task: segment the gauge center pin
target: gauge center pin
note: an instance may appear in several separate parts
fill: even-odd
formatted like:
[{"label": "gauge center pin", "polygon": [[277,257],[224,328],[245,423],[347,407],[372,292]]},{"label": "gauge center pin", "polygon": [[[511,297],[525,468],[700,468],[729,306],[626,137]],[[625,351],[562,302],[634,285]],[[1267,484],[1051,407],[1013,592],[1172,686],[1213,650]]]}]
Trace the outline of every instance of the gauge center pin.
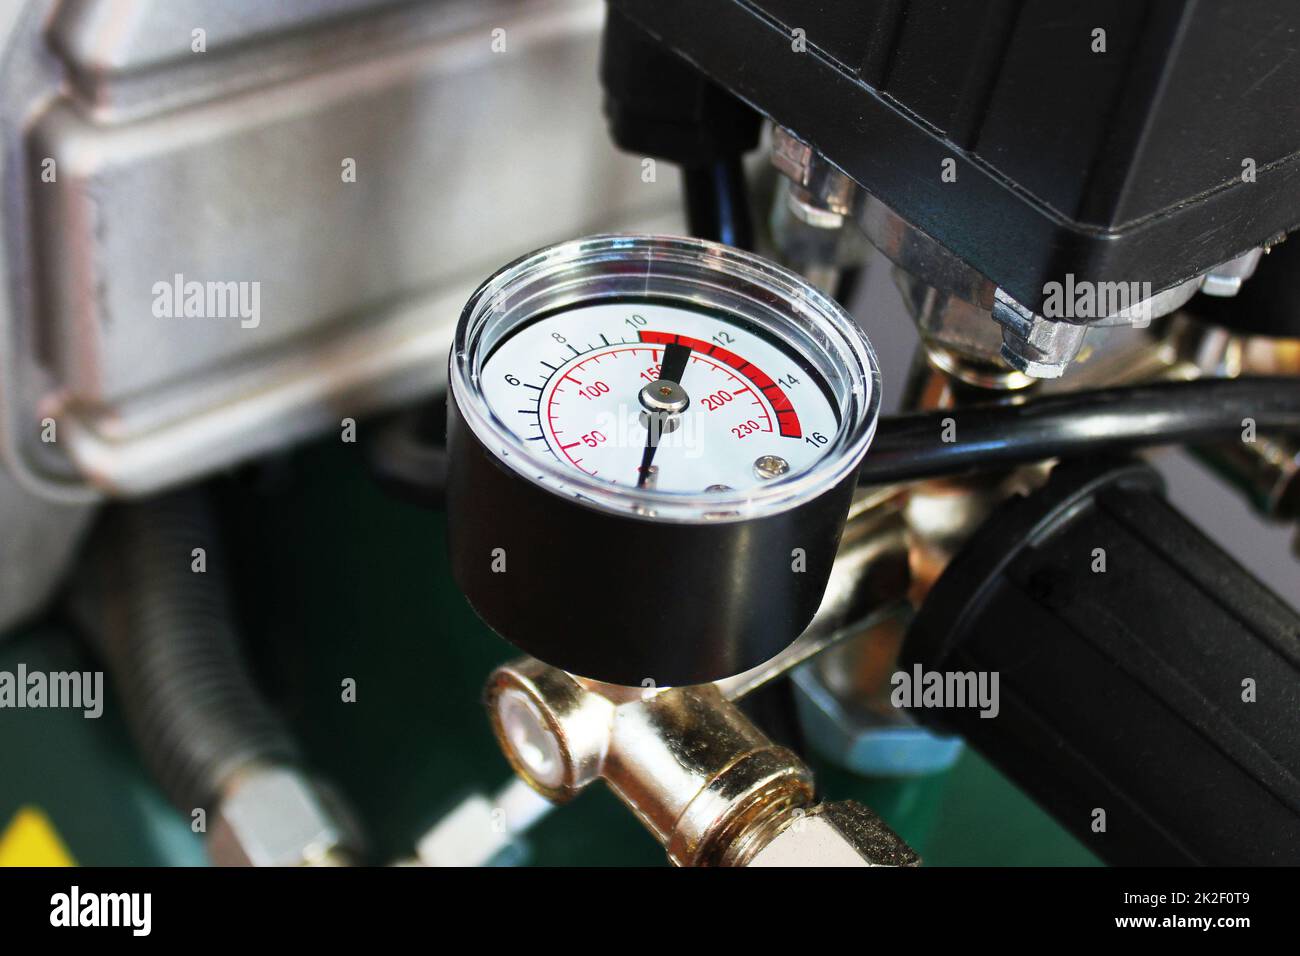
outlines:
[{"label": "gauge center pin", "polygon": [[661,379],[650,383],[641,389],[639,395],[640,402],[645,409],[653,414],[674,415],[682,413],[690,404],[689,396],[681,385],[672,381]]}]

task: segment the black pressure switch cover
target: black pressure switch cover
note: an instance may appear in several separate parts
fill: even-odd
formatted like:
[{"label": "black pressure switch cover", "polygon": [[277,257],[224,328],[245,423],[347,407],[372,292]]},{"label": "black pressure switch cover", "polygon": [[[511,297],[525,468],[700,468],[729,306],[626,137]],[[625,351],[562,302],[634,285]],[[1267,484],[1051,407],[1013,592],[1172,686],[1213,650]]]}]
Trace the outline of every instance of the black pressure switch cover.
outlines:
[{"label": "black pressure switch cover", "polygon": [[663,48],[812,146],[877,200],[980,272],[1026,307],[1040,313],[1051,282],[1150,282],[1158,292],[1300,227],[1300,57],[1294,56],[1300,8],[1293,0],[1222,0],[1197,4],[1168,0],[1090,0],[1086,3],[918,0],[609,0],[610,14],[633,22]]},{"label": "black pressure switch cover", "polygon": [[985,719],[977,709],[919,710],[918,715],[964,734],[1104,860],[1122,864],[1300,864],[1300,617],[1165,502],[1159,477],[1146,465],[1113,462],[1060,464],[1045,487],[996,511],[937,581],[914,622],[903,650],[903,664],[944,672],[998,673],[998,715]]},{"label": "black pressure switch cover", "polygon": [[600,72],[605,94],[605,110],[613,140],[624,151],[692,167],[703,166],[751,151],[759,144],[762,116],[644,31],[616,9],[610,7],[603,37]]}]

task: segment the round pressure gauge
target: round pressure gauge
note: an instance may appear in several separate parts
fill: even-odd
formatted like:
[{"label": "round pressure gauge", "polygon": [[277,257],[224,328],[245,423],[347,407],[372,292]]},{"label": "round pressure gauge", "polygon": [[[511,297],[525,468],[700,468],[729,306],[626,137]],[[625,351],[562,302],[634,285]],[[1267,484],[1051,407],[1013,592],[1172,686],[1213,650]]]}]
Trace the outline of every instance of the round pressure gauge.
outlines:
[{"label": "round pressure gauge", "polygon": [[860,464],[876,428],[880,373],[867,337],[838,305],[800,278],[756,256],[710,242],[672,237],[600,236],[542,249],[502,269],[479,288],[462,313],[450,359],[448,511],[454,575],[477,612],[501,635],[538,658],[582,676],[618,684],[664,686],[717,680],[760,664],[788,645],[811,620],[824,591]]}]

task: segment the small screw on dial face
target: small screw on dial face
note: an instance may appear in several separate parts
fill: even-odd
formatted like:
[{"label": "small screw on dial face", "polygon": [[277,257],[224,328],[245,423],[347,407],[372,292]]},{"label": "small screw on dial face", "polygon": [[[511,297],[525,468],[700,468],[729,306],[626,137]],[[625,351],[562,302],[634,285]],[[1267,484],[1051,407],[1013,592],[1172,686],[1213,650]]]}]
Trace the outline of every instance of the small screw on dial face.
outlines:
[{"label": "small screw on dial face", "polygon": [[789,472],[791,466],[784,458],[774,455],[762,455],[754,461],[754,473],[761,479],[770,479],[779,477]]}]

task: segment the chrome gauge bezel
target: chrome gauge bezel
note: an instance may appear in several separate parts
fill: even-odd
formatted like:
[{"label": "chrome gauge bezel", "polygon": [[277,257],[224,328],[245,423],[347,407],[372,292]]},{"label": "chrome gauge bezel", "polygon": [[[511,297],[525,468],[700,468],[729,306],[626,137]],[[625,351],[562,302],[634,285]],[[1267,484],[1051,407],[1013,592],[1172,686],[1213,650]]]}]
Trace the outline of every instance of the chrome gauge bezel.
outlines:
[{"label": "chrome gauge bezel", "polygon": [[[874,434],[880,406],[880,371],[868,337],[838,304],[796,275],[750,253],[700,239],[649,235],[600,235],[551,246],[522,257],[493,274],[469,299],[458,325],[450,357],[449,380],[453,397],[467,426],[503,465],[551,492],[613,514],[687,523],[748,520],[789,509],[835,487],[860,465]],[[483,367],[498,344],[533,319],[575,307],[631,297],[679,307],[738,315],[801,356],[828,384],[839,419],[839,429],[813,466],[756,487],[726,492],[679,492],[624,486],[595,478],[541,450],[514,432],[491,408],[480,389]]]}]

